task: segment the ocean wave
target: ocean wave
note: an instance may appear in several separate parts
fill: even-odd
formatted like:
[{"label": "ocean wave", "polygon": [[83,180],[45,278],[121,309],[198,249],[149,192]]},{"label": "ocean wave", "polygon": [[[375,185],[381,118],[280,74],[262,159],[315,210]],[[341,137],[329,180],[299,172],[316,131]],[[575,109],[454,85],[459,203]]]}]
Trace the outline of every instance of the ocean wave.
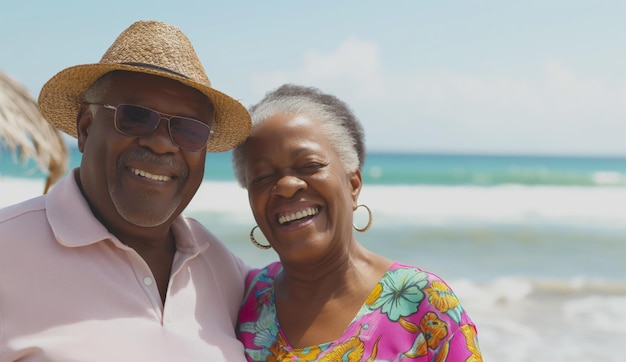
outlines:
[{"label": "ocean wave", "polygon": [[623,355],[616,350],[626,339],[626,283],[606,283],[602,281],[583,281],[576,279],[548,282],[513,277],[499,279],[486,284],[478,284],[463,280],[450,281],[450,284],[461,301],[463,306],[477,326],[478,337],[485,360],[506,361],[623,361]]},{"label": "ocean wave", "polygon": [[[358,201],[368,205],[373,213],[376,223],[389,226],[407,224],[426,226],[455,225],[459,227],[466,225],[551,225],[567,227],[598,227],[626,232],[626,189],[609,187],[521,186],[506,185],[487,187],[473,186],[371,185],[365,184]],[[202,212],[226,214],[232,218],[246,222],[251,220],[247,191],[233,181],[204,181],[185,212]],[[0,177],[0,181],[8,191],[0,197],[0,206],[14,203],[42,194],[45,183],[43,179]],[[357,213],[356,218],[363,216]]]},{"label": "ocean wave", "polygon": [[[566,227],[589,227],[614,228],[617,232],[626,231],[626,189],[607,187],[588,188],[584,187],[536,186],[494,186],[490,187],[468,186],[447,186],[399,185],[395,186],[381,185],[364,185],[358,201],[369,206],[377,223],[389,226],[409,223],[414,225],[433,226],[454,224],[460,227],[464,225],[550,225]],[[237,219],[250,220],[251,216],[246,190],[240,187],[234,182],[221,182],[205,181],[188,207],[188,210],[237,214]],[[357,212],[354,216],[358,218],[364,217]]]},{"label": "ocean wave", "polygon": [[626,175],[619,172],[611,171],[599,171],[593,173],[591,177],[594,183],[594,184],[604,186],[621,186],[626,185]]},{"label": "ocean wave", "polygon": [[591,295],[612,296],[622,296],[626,298],[626,279],[620,280],[609,280],[602,278],[590,279],[579,277],[556,279],[535,278],[519,276],[510,276],[506,277],[498,277],[486,282],[478,282],[466,279],[447,280],[461,299],[467,300],[485,307],[513,303],[520,303],[525,300],[532,299],[558,298],[570,300]]}]

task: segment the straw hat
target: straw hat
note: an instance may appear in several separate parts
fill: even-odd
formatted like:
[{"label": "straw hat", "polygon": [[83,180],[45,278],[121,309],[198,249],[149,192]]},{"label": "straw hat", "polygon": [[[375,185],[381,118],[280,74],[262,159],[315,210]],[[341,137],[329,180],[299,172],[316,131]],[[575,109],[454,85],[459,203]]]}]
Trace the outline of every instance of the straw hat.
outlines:
[{"label": "straw hat", "polygon": [[47,82],[41,90],[38,101],[41,113],[52,124],[63,132],[76,137],[76,121],[79,108],[86,91],[98,78],[107,73],[118,70],[144,73],[173,79],[198,90],[207,96],[215,107],[215,124],[214,133],[208,143],[207,152],[221,152],[232,148],[243,142],[249,133],[251,125],[249,113],[240,102],[213,88],[190,41],[179,28],[158,21],[138,21],[122,32],[102,57],[99,63],[79,65],[62,70]]}]

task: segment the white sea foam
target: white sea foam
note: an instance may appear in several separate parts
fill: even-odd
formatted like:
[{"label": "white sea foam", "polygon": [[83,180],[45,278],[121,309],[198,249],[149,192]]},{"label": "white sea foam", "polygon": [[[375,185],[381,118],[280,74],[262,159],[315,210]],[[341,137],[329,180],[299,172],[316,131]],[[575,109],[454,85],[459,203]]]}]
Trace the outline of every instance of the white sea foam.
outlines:
[{"label": "white sea foam", "polygon": [[373,185],[364,187],[359,201],[365,202],[386,220],[404,222],[410,220],[420,223],[433,223],[454,221],[461,222],[479,222],[483,221],[509,223],[544,221],[567,223],[593,223],[621,225],[626,224],[626,189],[605,187],[572,187],[524,186],[514,185],[490,187],[464,186],[451,187],[433,186],[397,186],[393,187]]},{"label": "white sea foam", "polygon": [[499,278],[487,284],[478,284],[465,280],[448,281],[478,327],[479,339],[485,360],[494,361],[623,361],[623,341],[626,341],[626,283],[568,282],[537,283],[525,278]]},{"label": "white sea foam", "polygon": [[[359,201],[366,204],[372,209],[377,222],[391,225],[407,223],[423,225],[436,225],[452,223],[459,225],[474,223],[504,224],[513,223],[547,223],[565,225],[582,225],[612,227],[626,231],[626,188],[608,187],[572,187],[526,186],[513,185],[489,187],[469,186],[393,186],[365,185],[362,190]],[[252,220],[246,191],[233,182],[223,182],[207,181],[202,184],[185,212],[220,212],[246,222]],[[43,192],[44,182],[38,179],[7,178],[0,178],[0,185],[4,191],[0,197],[0,207],[39,195]]]},{"label": "white sea foam", "polygon": [[41,179],[18,178],[4,177],[0,177],[0,187],[3,191],[0,195],[0,207],[6,206],[38,196],[43,194],[45,185],[45,181]]},{"label": "white sea foam", "polygon": [[618,172],[610,171],[600,171],[593,174],[592,178],[595,183],[599,185],[618,185],[623,184],[625,180],[623,174]]},{"label": "white sea foam", "polygon": [[[468,186],[393,186],[365,185],[358,200],[368,205],[373,211],[377,221],[390,225],[409,223],[427,225],[477,223],[501,224],[516,223],[547,223],[563,225],[582,225],[620,228],[626,232],[626,188],[604,187],[569,187],[527,186],[511,185],[490,187]],[[247,220],[251,217],[246,190],[231,182],[204,182],[187,210],[198,211],[232,212]]]}]

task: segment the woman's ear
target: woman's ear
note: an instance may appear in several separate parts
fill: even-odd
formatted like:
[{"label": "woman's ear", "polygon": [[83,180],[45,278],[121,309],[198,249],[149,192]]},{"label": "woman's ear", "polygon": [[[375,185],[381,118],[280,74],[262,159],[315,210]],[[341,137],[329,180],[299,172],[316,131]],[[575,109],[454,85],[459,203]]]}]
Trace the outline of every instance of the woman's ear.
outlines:
[{"label": "woman's ear", "polygon": [[91,125],[93,121],[93,114],[90,109],[88,105],[82,104],[79,109],[76,121],[77,133],[78,148],[81,153],[84,151],[85,143],[88,136]]},{"label": "woman's ear", "polygon": [[353,209],[357,209],[356,208],[358,204],[358,199],[362,185],[362,178],[361,171],[362,170],[358,169],[351,173],[349,177],[350,177],[351,193],[353,201]]}]

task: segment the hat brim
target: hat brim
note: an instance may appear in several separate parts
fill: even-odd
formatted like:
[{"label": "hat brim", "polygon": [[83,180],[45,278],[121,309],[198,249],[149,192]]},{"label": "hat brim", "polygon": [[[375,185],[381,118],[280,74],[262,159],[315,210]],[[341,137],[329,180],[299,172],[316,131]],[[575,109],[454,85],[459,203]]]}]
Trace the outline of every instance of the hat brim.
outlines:
[{"label": "hat brim", "polygon": [[99,78],[105,74],[114,71],[126,71],[143,73],[159,76],[176,80],[199,91],[207,96],[213,104],[215,113],[215,121],[214,132],[207,144],[207,152],[222,152],[233,148],[242,143],[249,134],[251,127],[250,117],[248,111],[240,102],[225,94],[213,88],[181,76],[156,69],[139,67],[135,65],[98,63],[73,66],[58,73],[43,86],[38,99],[40,111],[45,118],[58,129],[74,137],[77,136],[76,122],[79,109],[85,93],[90,86]]}]

